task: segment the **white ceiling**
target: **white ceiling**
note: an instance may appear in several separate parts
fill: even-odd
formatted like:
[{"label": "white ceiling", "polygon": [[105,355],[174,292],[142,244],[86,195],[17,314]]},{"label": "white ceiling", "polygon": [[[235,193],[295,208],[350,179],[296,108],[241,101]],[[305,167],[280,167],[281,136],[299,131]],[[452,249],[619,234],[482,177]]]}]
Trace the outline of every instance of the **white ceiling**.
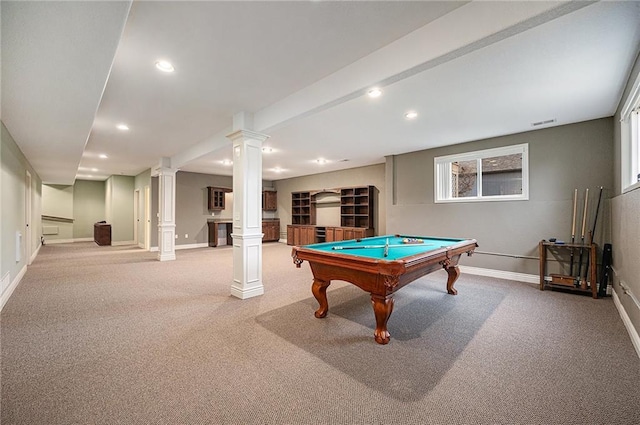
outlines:
[{"label": "white ceiling", "polygon": [[[273,180],[379,163],[385,156],[535,129],[531,123],[555,119],[548,127],[614,115],[631,67],[640,51],[640,2],[422,2],[307,1],[149,2],[15,2],[2,0],[2,120],[44,183],[72,184],[75,178],[104,180],[111,174],[135,175],[157,165],[162,157],[171,158],[172,165],[186,171],[230,175],[233,168],[220,163],[231,156],[231,143],[225,136],[232,131],[233,115],[243,112],[253,116],[253,129],[271,136],[265,144],[275,151],[263,156],[263,178]],[[153,67],[158,58],[172,61],[177,71],[164,75]],[[383,96],[371,100],[365,93],[372,86],[382,87]],[[408,122],[403,116],[408,109],[418,111],[418,117]],[[131,129],[125,132],[115,129],[117,123],[126,123]],[[329,161],[322,165],[315,161],[321,157]]]}]

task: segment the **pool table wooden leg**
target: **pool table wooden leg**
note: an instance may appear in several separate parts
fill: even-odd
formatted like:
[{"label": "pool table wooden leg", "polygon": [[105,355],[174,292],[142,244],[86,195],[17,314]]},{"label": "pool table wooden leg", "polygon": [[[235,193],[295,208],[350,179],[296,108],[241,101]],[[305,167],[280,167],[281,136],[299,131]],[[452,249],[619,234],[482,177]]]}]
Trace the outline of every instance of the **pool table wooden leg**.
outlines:
[{"label": "pool table wooden leg", "polygon": [[314,313],[316,318],[323,318],[327,316],[328,310],[328,303],[326,293],[326,291],[331,282],[332,281],[325,281],[318,279],[314,278],[314,281],[312,285],[312,292],[319,304],[318,310]]},{"label": "pool table wooden leg", "polygon": [[446,272],[447,270],[448,275],[447,288],[447,292],[452,295],[457,295],[457,291],[453,286],[460,274],[459,266],[455,265],[457,266],[451,266],[445,267]]},{"label": "pool table wooden leg", "polygon": [[382,296],[372,294],[371,299],[376,320],[376,327],[374,334],[376,342],[380,344],[387,344],[390,340],[390,335],[387,329],[387,323],[393,309],[394,303],[392,295]]}]

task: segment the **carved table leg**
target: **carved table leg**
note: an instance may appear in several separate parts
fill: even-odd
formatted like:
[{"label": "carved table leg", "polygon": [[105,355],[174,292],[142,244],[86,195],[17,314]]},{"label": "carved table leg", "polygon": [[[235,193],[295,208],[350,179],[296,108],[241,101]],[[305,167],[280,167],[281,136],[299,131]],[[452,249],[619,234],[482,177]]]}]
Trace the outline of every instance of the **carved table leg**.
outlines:
[{"label": "carved table leg", "polygon": [[376,320],[376,327],[374,334],[376,342],[380,344],[387,344],[390,339],[390,335],[387,329],[387,322],[392,312],[394,304],[393,297],[390,295],[386,297],[371,294],[371,299]]},{"label": "carved table leg", "polygon": [[457,291],[453,286],[460,274],[460,271],[458,266],[445,266],[445,270],[448,272],[447,291],[448,293],[453,295],[457,295]]},{"label": "carved table leg", "polygon": [[319,304],[318,310],[314,313],[316,318],[323,318],[327,316],[328,310],[328,303],[326,293],[326,291],[331,282],[332,281],[323,281],[318,279],[314,279],[312,286],[312,292]]}]

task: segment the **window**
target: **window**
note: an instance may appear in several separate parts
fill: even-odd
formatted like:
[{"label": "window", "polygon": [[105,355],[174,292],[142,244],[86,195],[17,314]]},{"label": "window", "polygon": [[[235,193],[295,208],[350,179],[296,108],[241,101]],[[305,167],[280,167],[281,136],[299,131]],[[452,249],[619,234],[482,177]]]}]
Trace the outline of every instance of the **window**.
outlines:
[{"label": "window", "polygon": [[450,202],[486,201],[509,200],[528,200],[528,144],[512,146],[440,157],[435,158],[435,203]]},{"label": "window", "polygon": [[640,83],[640,76],[639,74],[621,111],[621,179],[623,192],[625,192],[640,187]]}]

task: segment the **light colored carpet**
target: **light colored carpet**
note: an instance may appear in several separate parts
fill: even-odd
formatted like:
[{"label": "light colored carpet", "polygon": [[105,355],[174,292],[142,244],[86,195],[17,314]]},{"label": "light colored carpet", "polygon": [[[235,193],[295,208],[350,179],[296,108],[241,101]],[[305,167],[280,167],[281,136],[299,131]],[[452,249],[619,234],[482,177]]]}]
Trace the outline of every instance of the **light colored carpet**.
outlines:
[{"label": "light colored carpet", "polygon": [[463,274],[456,285],[459,296],[446,295],[444,271],[431,274],[399,290],[389,324],[392,341],[383,347],[373,340],[374,318],[368,295],[350,284],[335,281],[328,290],[329,316],[318,320],[312,315],[317,306],[310,290],[312,276],[307,263],[297,270],[290,259],[290,247],[275,242],[263,245],[265,295],[242,301],[229,296],[232,277],[232,248],[224,247],[177,251],[177,261],[157,262],[156,254],[129,247],[99,247],[92,243],[45,245],[1,313],[1,424],[498,424],[640,424],[640,362],[611,300],[538,290],[538,286]]}]

